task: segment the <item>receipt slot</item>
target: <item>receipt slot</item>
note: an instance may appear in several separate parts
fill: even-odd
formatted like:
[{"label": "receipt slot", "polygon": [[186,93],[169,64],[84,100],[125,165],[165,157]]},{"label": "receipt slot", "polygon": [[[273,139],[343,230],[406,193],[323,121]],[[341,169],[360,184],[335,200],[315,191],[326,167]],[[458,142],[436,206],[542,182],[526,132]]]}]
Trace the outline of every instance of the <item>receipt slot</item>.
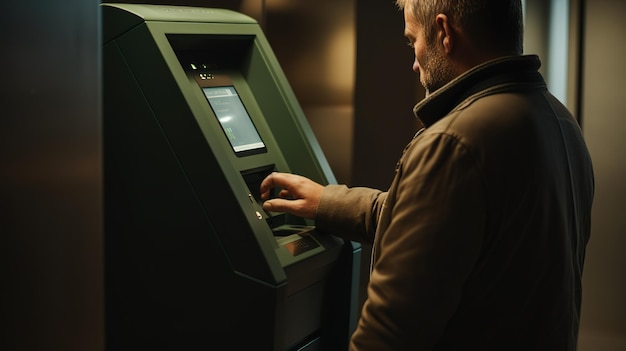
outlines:
[{"label": "receipt slot", "polygon": [[314,222],[282,213],[268,213],[262,209],[259,191],[260,181],[274,170],[304,175],[325,185],[336,180],[258,23],[245,15],[224,9],[111,3],[101,5],[103,25],[103,114],[106,344],[107,350],[345,350],[356,324],[360,246],[317,231]]}]

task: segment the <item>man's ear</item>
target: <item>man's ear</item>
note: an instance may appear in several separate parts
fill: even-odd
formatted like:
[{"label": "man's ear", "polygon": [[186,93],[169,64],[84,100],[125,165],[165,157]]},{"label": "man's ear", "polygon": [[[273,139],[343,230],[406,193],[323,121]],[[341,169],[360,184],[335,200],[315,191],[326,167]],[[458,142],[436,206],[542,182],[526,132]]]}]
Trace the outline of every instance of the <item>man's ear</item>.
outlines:
[{"label": "man's ear", "polygon": [[447,16],[444,14],[438,14],[436,17],[436,23],[438,30],[438,39],[447,54],[449,54],[453,51],[455,43],[455,34]]}]

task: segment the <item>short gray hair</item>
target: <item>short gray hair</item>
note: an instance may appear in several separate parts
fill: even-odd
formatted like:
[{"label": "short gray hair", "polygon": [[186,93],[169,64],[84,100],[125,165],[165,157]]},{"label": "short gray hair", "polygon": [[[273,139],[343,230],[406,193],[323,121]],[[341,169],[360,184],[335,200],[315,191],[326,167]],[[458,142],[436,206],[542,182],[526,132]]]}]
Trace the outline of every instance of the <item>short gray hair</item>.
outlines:
[{"label": "short gray hair", "polygon": [[523,17],[521,0],[397,0],[396,4],[401,9],[411,11],[417,23],[423,27],[426,37],[431,43],[434,39],[434,19],[437,14],[443,13],[454,23],[462,28],[472,41],[479,49],[502,54],[514,55],[523,54]]}]

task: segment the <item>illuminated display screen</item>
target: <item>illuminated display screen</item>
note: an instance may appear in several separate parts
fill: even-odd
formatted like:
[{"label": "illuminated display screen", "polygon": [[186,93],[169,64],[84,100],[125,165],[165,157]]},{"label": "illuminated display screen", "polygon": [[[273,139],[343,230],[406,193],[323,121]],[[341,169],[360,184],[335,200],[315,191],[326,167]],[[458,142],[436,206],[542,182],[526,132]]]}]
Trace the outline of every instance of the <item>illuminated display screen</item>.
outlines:
[{"label": "illuminated display screen", "polygon": [[234,151],[239,155],[256,153],[265,151],[266,147],[261,138],[243,104],[237,92],[233,86],[224,86],[222,87],[206,87],[202,88],[205,95]]}]

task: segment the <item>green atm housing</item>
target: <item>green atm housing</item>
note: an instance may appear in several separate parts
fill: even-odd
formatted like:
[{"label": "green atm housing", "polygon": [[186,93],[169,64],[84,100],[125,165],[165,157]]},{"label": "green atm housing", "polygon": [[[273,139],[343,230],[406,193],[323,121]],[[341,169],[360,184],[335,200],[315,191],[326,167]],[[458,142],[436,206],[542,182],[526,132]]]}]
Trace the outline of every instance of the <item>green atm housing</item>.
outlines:
[{"label": "green atm housing", "polygon": [[259,182],[272,171],[299,173],[325,185],[336,180],[258,23],[248,16],[230,10],[192,7],[102,3],[103,29],[103,112],[106,339],[106,350],[344,350],[356,325],[360,245],[317,231],[314,222],[282,213],[267,213],[261,208]]}]

